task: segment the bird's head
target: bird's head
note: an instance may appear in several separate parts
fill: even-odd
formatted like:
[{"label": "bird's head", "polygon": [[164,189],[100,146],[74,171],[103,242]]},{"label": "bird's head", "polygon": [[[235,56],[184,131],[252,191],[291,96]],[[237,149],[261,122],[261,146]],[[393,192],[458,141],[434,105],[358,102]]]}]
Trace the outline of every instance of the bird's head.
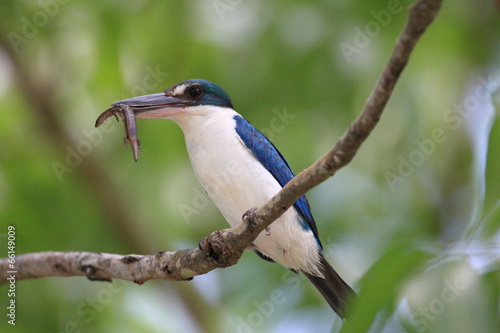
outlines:
[{"label": "bird's head", "polygon": [[136,117],[150,119],[164,118],[171,119],[173,116],[183,114],[199,114],[208,109],[203,106],[211,106],[227,108],[233,108],[230,98],[224,90],[218,85],[209,81],[200,79],[193,79],[181,82],[169,88],[162,93],[140,96],[116,102],[112,104],[113,106],[120,105],[128,105],[135,112]]}]

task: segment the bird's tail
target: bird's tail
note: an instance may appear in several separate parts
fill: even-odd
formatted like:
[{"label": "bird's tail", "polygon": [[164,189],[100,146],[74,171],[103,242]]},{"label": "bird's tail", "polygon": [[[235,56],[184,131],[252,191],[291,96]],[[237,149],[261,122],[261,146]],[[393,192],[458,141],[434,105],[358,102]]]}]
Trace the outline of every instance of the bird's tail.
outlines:
[{"label": "bird's tail", "polygon": [[321,266],[320,270],[324,277],[324,278],[305,273],[306,276],[319,291],[334,311],[342,318],[347,318],[349,315],[349,307],[352,302],[357,296],[354,290],[341,278],[324,257],[322,253],[319,253]]}]

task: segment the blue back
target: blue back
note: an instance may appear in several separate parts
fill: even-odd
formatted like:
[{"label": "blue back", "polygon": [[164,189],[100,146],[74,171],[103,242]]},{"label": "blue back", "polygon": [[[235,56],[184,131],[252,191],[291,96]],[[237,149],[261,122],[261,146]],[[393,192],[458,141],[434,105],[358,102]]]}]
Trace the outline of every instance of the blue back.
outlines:
[{"label": "blue back", "polygon": [[[240,116],[235,116],[234,119],[236,122],[236,131],[242,140],[254,155],[262,164],[274,177],[283,187],[295,176],[293,172],[285,159],[267,137],[250,124],[247,120]],[[308,202],[305,196],[301,196],[295,203],[294,206],[303,219],[299,221],[302,227],[306,230],[312,230],[320,249],[322,247],[319,238],[316,225]]]}]

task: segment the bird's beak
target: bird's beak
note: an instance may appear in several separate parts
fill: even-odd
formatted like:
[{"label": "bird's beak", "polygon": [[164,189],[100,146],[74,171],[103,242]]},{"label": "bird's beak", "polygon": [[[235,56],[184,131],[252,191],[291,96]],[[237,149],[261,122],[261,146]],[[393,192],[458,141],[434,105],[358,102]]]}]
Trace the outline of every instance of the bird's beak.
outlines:
[{"label": "bird's beak", "polygon": [[186,107],[195,103],[191,100],[187,100],[171,96],[164,93],[156,93],[158,94],[153,94],[136,97],[116,102],[112,104],[113,106],[126,105],[130,107],[134,113],[136,117],[150,119],[167,118],[175,114],[183,113]]}]

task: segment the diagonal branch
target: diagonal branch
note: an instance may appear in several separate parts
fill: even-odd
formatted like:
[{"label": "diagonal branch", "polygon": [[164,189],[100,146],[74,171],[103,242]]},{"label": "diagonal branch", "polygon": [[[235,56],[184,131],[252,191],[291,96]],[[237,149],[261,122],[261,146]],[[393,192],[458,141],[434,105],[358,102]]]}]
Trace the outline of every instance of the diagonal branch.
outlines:
[{"label": "diagonal branch", "polygon": [[[398,39],[390,59],[378,80],[361,114],[349,127],[332,149],[311,166],[300,173],[294,178],[277,194],[263,206],[249,210],[243,217],[243,222],[233,228],[215,231],[201,241],[199,248],[169,252],[159,252],[152,256],[130,255],[124,256],[112,254],[72,252],[47,252],[26,254],[16,257],[16,280],[50,276],[86,276],[92,280],[109,280],[116,278],[132,281],[140,284],[152,279],[188,280],[197,275],[204,274],[214,269],[234,265],[239,259],[244,251],[264,229],[285,212],[302,195],[335,174],[337,170],[346,165],[352,160],[359,148],[377,124],[397,82],[418,40],[439,12],[442,0],[420,0],[410,7],[408,22]],[[8,259],[0,259],[0,283],[7,283]]]},{"label": "diagonal branch", "polygon": [[439,11],[442,0],[420,0],[409,8],[409,19],[403,31],[399,37],[390,59],[379,78],[366,103],[362,112],[358,117],[349,127],[332,149],[311,166],[300,173],[293,179],[274,197],[266,204],[257,210],[255,220],[258,224],[267,226],[269,221],[273,221],[283,214],[296,200],[305,193],[335,174],[340,168],[348,164],[354,157],[361,145],[377,124],[397,82],[401,73],[408,62],[411,53],[422,34],[432,22]]}]

